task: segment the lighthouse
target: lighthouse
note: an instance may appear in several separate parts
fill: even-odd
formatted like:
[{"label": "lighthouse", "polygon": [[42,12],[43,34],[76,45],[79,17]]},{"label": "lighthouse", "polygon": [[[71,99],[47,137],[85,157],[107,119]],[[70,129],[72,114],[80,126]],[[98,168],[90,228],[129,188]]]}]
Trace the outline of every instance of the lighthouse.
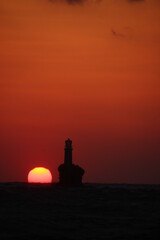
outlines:
[{"label": "lighthouse", "polygon": [[65,148],[64,163],[65,165],[70,166],[72,165],[72,141],[68,138],[65,142]]},{"label": "lighthouse", "polygon": [[81,186],[82,184],[82,177],[84,174],[84,169],[79,166],[72,163],[72,150],[73,150],[72,146],[72,142],[69,138],[65,141],[64,156],[64,163],[62,164],[58,167],[59,175],[59,184],[63,186]]}]

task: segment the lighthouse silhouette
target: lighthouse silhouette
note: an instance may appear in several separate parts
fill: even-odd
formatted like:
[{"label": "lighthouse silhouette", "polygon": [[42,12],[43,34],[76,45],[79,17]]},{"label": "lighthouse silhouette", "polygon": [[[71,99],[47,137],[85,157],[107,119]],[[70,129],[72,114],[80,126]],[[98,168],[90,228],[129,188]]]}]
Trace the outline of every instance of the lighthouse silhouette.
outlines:
[{"label": "lighthouse silhouette", "polygon": [[65,186],[81,186],[82,184],[82,177],[84,174],[85,170],[77,165],[74,165],[72,162],[72,142],[69,138],[65,141],[65,145],[64,164],[62,164],[58,167],[59,175],[59,184]]},{"label": "lighthouse silhouette", "polygon": [[68,138],[65,142],[65,148],[64,163],[66,165],[72,165],[72,141],[69,139]]}]

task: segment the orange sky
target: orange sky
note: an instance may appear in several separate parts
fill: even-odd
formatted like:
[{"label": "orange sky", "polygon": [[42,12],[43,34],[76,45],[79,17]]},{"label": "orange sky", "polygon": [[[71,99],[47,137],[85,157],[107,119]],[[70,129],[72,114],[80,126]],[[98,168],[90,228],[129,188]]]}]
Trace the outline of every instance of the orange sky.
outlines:
[{"label": "orange sky", "polygon": [[45,166],[51,170],[54,181],[58,180],[57,166],[64,161],[64,140],[69,137],[73,140],[73,161],[86,169],[85,181],[99,182],[160,183],[159,167],[160,147],[160,60],[160,0],[100,0],[49,0],[0,0],[0,111],[1,115],[0,122],[0,181],[26,181],[29,170],[37,166]]}]

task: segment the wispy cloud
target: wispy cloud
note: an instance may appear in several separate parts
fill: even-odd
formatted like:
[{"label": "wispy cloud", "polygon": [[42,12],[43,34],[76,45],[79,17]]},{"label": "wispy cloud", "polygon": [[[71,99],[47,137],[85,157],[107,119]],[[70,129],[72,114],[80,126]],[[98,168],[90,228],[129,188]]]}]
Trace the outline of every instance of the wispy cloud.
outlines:
[{"label": "wispy cloud", "polygon": [[113,29],[111,29],[111,34],[115,37],[125,37],[125,34],[124,34]]},{"label": "wispy cloud", "polygon": [[133,28],[129,27],[123,27],[125,28],[121,28],[120,31],[118,28],[118,30],[114,28],[112,28],[110,29],[111,33],[112,36],[118,39],[125,39],[129,40],[133,39],[134,32]]},{"label": "wispy cloud", "polygon": [[71,5],[79,4],[83,4],[89,2],[95,3],[99,3],[104,0],[48,0],[49,2],[54,3],[65,3]]},{"label": "wispy cloud", "polygon": [[126,0],[130,3],[138,3],[145,2],[145,0]]},{"label": "wispy cloud", "polygon": [[[49,2],[54,3],[63,3],[71,5],[78,5],[76,4],[82,5],[86,3],[98,3],[107,1],[105,0],[48,0]],[[129,3],[139,3],[144,2],[147,0],[125,0]]]}]

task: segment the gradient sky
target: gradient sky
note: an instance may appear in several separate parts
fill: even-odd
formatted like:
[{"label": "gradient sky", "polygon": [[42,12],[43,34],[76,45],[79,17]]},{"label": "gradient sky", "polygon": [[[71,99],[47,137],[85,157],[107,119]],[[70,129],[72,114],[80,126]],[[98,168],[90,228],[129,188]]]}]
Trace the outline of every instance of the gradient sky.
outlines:
[{"label": "gradient sky", "polygon": [[49,168],[52,172],[54,181],[58,180],[57,167],[64,161],[64,141],[69,137],[73,142],[73,158],[75,163],[83,167],[86,171],[84,179],[85,182],[133,183],[160,183],[160,32],[160,0],[40,0],[0,0],[0,181],[27,181],[27,174],[33,167],[42,166]]}]

